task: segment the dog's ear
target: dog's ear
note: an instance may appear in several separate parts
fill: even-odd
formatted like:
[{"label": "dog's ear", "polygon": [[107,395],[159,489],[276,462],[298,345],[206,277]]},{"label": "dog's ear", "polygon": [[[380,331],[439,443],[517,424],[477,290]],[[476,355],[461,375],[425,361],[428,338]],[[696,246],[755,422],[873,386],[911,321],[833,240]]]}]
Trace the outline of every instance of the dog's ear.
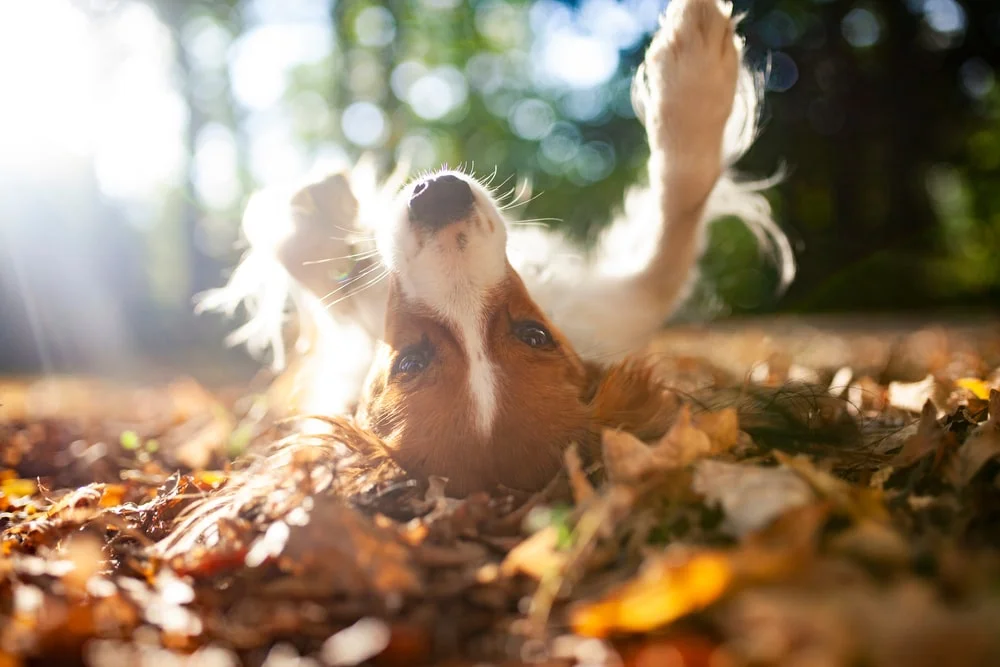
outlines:
[{"label": "dog's ear", "polygon": [[606,428],[625,430],[644,440],[654,439],[663,435],[672,423],[677,413],[679,401],[674,393],[666,389],[654,375],[654,370],[651,365],[640,360],[633,358],[615,364],[598,373],[591,373],[590,377],[596,382],[589,405],[593,422],[599,430]]}]

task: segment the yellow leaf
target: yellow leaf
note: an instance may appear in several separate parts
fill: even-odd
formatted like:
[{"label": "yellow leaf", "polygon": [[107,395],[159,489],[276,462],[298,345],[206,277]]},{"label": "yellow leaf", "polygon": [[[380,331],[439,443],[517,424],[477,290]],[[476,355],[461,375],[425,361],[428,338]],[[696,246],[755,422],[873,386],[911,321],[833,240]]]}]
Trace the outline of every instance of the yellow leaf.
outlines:
[{"label": "yellow leaf", "polygon": [[975,378],[962,378],[955,381],[956,385],[969,391],[977,398],[984,400],[988,400],[990,393],[990,387],[985,381]]},{"label": "yellow leaf", "polygon": [[508,577],[518,574],[523,574],[537,580],[551,572],[561,570],[566,561],[566,553],[558,551],[559,531],[557,526],[549,525],[536,532],[520,543],[509,552],[501,565],[501,573]]},{"label": "yellow leaf", "polygon": [[615,632],[646,632],[665,625],[688,614],[704,608],[719,599],[729,587],[734,578],[728,557],[720,552],[699,552],[680,564],[676,560],[661,559],[648,564],[639,575],[600,601],[579,606],[570,613],[570,621],[575,633],[585,636],[603,637]]},{"label": "yellow leaf", "polygon": [[27,479],[13,478],[0,481],[0,490],[7,496],[17,497],[32,496],[37,492],[37,483],[33,480]]},{"label": "yellow leaf", "polygon": [[197,471],[194,476],[197,482],[201,485],[214,488],[220,485],[227,480],[227,476],[224,472],[208,470]]}]

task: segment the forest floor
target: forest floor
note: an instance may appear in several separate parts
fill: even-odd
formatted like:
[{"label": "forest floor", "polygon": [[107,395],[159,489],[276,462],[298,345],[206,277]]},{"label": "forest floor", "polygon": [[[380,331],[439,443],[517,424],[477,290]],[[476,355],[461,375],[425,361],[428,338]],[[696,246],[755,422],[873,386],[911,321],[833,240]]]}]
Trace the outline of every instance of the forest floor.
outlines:
[{"label": "forest floor", "polygon": [[946,324],[856,318],[849,320],[770,319],[671,329],[649,350],[663,378],[685,401],[673,429],[658,442],[644,443],[624,431],[604,433],[600,481],[567,449],[565,473],[539,494],[446,498],[439,484],[367,475],[362,461],[335,440],[305,436],[269,419],[259,388],[205,386],[187,376],[155,386],[81,377],[0,379],[0,665],[426,665],[506,664],[687,666],[1000,665],[1000,319],[949,320]]}]

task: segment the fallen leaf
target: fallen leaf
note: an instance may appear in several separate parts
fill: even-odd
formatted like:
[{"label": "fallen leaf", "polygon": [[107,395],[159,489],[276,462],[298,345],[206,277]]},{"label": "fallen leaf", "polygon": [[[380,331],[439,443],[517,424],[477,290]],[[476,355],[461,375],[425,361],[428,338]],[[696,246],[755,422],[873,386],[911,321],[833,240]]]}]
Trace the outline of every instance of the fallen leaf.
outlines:
[{"label": "fallen leaf", "polygon": [[213,489],[218,487],[227,480],[227,474],[221,471],[209,470],[200,470],[194,474],[194,479],[199,485],[209,489]]},{"label": "fallen leaf", "polygon": [[724,552],[705,551],[694,553],[679,562],[676,558],[665,556],[646,563],[637,577],[618,588],[599,601],[581,604],[570,612],[570,624],[577,634],[592,637],[605,637],[614,632],[645,632],[661,627],[690,613],[703,609],[720,598],[730,586],[733,575],[728,556]]},{"label": "fallen leaf", "polygon": [[905,568],[911,557],[910,549],[905,539],[893,528],[885,524],[868,520],[862,520],[836,536],[831,543],[832,549],[870,562]]},{"label": "fallen leaf", "polygon": [[[673,462],[673,467],[681,467],[713,452],[712,443],[710,436],[693,424],[689,405],[685,404],[681,407],[676,420],[672,427],[653,448],[660,460]],[[725,416],[712,425],[724,431],[726,427]],[[735,419],[735,410],[732,415]],[[729,434],[722,433],[723,437]]]},{"label": "fallen leaf", "polygon": [[891,382],[888,387],[888,399],[890,406],[916,413],[921,412],[928,401],[933,401],[937,387],[936,381],[933,374],[928,374],[923,380],[911,383]]},{"label": "fallen leaf", "polygon": [[796,472],[806,481],[821,498],[829,500],[834,506],[855,520],[867,519],[884,522],[889,521],[889,513],[883,501],[883,493],[877,489],[856,486],[849,483],[815,467],[807,457],[801,455],[793,457],[776,451],[772,453],[778,461]]},{"label": "fallen leaf", "polygon": [[989,398],[991,389],[988,383],[983,380],[975,378],[962,378],[955,381],[956,386],[967,390],[972,393],[975,397],[985,401]]},{"label": "fallen leaf", "polygon": [[507,555],[501,565],[501,573],[505,576],[510,577],[520,574],[539,580],[553,572],[561,571],[566,562],[567,556],[565,552],[557,550],[560,540],[559,526],[549,525],[537,531],[514,547]]},{"label": "fallen leaf", "polygon": [[715,454],[728,451],[737,445],[740,439],[739,420],[736,408],[729,407],[722,410],[698,413],[693,419],[693,425],[707,435],[711,444],[711,452]]},{"label": "fallen leaf", "polygon": [[928,455],[946,451],[955,445],[954,435],[947,431],[937,420],[937,410],[929,399],[923,407],[917,428],[917,433],[905,440],[901,449],[891,462],[892,467],[903,468],[913,465]]},{"label": "fallen leaf", "polygon": [[604,464],[608,477],[612,482],[626,483],[633,482],[658,469],[659,463],[652,449],[632,434],[622,431],[607,429],[602,432],[602,452]]},{"label": "fallen leaf", "polygon": [[732,535],[740,537],[763,527],[790,509],[813,502],[816,496],[808,484],[798,474],[787,468],[771,468],[707,460],[696,463],[692,486],[695,492],[703,495],[708,503],[720,506],[726,517],[724,528]]},{"label": "fallen leaf", "polygon": [[13,478],[0,481],[0,492],[9,497],[29,497],[34,495],[38,491],[36,481],[29,479]]},{"label": "fallen leaf", "polygon": [[338,667],[352,665],[359,665],[382,653],[388,647],[391,636],[390,628],[384,621],[374,618],[362,618],[352,625],[329,637],[322,646],[320,653],[325,664]]},{"label": "fallen leaf", "polygon": [[967,485],[990,460],[1000,457],[1000,390],[990,390],[989,419],[974,429],[952,457],[946,463],[943,473],[946,480],[954,486],[962,487]]},{"label": "fallen leaf", "polygon": [[564,456],[574,501],[578,505],[588,500],[594,496],[595,491],[593,486],[588,479],[584,470],[577,448],[574,444],[567,449]]},{"label": "fallen leaf", "polygon": [[[694,425],[689,405],[684,405],[679,411],[673,426],[660,440],[652,445],[647,445],[629,432],[606,429],[602,434],[602,448],[604,463],[609,479],[619,483],[633,483],[652,473],[684,467],[698,459],[713,453],[713,441],[707,433]],[[733,446],[740,440],[735,411],[724,410],[711,417],[706,417],[705,422],[714,432],[720,449]]]},{"label": "fallen leaf", "polygon": [[785,512],[762,528],[744,537],[739,548],[731,554],[730,561],[736,583],[733,587],[760,584],[787,579],[790,574],[801,569],[815,559],[819,531],[830,516],[831,503],[823,502],[794,507]]}]

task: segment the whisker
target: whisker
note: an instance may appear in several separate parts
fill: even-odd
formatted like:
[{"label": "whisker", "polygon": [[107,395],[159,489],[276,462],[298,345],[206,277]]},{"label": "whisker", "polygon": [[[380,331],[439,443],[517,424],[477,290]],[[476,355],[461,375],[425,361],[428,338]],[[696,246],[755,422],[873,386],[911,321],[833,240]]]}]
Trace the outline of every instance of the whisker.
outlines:
[{"label": "whisker", "polygon": [[495,166],[490,176],[482,181],[481,183],[484,187],[488,189],[497,175],[498,173],[498,166]]},{"label": "whisker", "polygon": [[539,192],[539,193],[526,200],[522,201],[515,201],[502,207],[500,210],[503,211],[529,204],[537,199],[542,196],[543,192]]},{"label": "whisker", "polygon": [[384,267],[380,264],[377,263],[372,266],[365,269],[356,276],[352,277],[343,284],[339,286],[322,297],[321,303],[326,306],[333,304],[325,304],[326,300],[336,294],[350,287],[363,278],[379,270],[384,270]]},{"label": "whisker", "polygon": [[[545,223],[549,222],[556,223],[562,223],[564,219],[548,217],[549,218],[539,218],[514,221],[508,223],[512,225],[536,225],[536,223]],[[538,226],[547,226],[543,224]]]},{"label": "whisker", "polygon": [[355,295],[360,293],[376,284],[387,277],[391,272],[385,269],[380,275],[366,283],[357,289],[357,291],[349,293],[330,303],[322,304],[327,308],[333,307],[342,301]]},{"label": "whisker", "polygon": [[301,264],[306,265],[311,265],[328,263],[348,259],[366,259],[378,255],[378,249],[373,249],[367,251],[343,256],[306,261]]},{"label": "whisker", "polygon": [[504,187],[513,177],[513,173],[506,178],[499,184],[490,190],[490,194],[495,197],[498,201],[504,199],[502,198],[511,194],[499,196],[496,195],[497,191]]}]

